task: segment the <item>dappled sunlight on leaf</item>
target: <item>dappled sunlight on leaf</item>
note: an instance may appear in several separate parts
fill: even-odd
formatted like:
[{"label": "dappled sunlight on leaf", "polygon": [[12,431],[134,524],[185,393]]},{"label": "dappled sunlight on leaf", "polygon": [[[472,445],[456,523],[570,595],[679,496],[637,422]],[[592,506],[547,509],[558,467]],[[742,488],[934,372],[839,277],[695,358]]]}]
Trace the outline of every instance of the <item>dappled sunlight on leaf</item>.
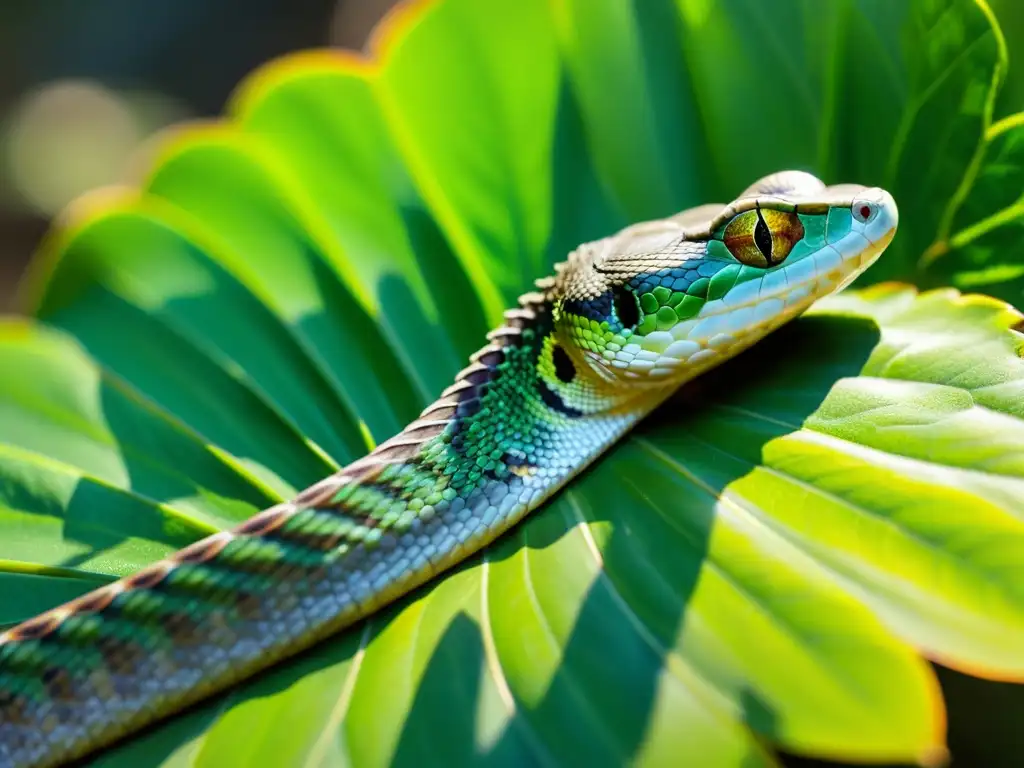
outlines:
[{"label": "dappled sunlight on leaf", "polygon": [[[433,1],[406,4],[377,35],[373,59],[323,50],[274,61],[242,85],[223,123],[173,131],[138,191],[106,191],[73,208],[47,242],[29,286],[41,324],[0,327],[0,400],[0,587],[18,589],[17,599],[0,599],[0,626],[63,601],[290,496],[395,433],[447,384],[506,306],[580,242],[607,235],[626,222],[732,196],[758,176],[786,165],[816,171],[831,181],[886,185],[897,196],[903,220],[898,240],[868,276],[916,278],[923,249],[977,223],[1020,170],[1009,132],[985,138],[1005,49],[983,6],[971,0],[789,2],[677,0]],[[554,501],[462,566],[341,635],[94,759],[101,766],[218,766],[237,761],[289,765],[670,765],[684,754],[710,765],[778,765],[774,750],[860,761],[936,762],[945,752],[945,707],[929,657],[968,673],[1009,681],[1024,676],[1024,593],[1015,574],[1024,542],[1024,365],[1019,312],[992,299],[885,285],[835,296],[733,360],[687,385]],[[934,261],[930,281],[953,262]]]}]

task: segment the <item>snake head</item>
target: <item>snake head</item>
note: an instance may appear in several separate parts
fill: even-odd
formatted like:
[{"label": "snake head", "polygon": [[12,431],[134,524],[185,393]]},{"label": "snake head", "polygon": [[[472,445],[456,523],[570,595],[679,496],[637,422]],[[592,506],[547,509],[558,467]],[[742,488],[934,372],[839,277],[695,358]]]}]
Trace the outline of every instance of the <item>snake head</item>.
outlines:
[{"label": "snake head", "polygon": [[554,287],[554,316],[557,335],[574,365],[613,385],[625,383],[660,385],[683,382],[743,349],[808,308],[816,300],[845,287],[877,259],[894,237],[899,217],[893,197],[882,189],[848,185],[827,187],[811,174],[789,171],[763,178],[728,205],[703,206],[666,219],[631,226],[608,238],[581,246],[560,271]]}]

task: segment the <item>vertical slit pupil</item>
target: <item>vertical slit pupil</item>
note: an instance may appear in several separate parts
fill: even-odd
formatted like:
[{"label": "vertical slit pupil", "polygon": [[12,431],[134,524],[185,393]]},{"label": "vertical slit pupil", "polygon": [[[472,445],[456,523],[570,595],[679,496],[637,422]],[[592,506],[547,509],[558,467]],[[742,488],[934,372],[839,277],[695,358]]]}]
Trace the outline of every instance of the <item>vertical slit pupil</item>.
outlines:
[{"label": "vertical slit pupil", "polygon": [[552,351],[552,357],[555,369],[555,373],[557,378],[564,383],[568,383],[572,381],[576,373],[574,364],[565,349],[560,345],[554,345]]},{"label": "vertical slit pupil", "polygon": [[772,236],[770,230],[764,220],[759,209],[757,213],[758,219],[754,229],[754,243],[770,265],[772,262]]},{"label": "vertical slit pupil", "polygon": [[613,291],[613,299],[614,309],[617,317],[624,328],[633,328],[640,322],[638,301],[633,292],[621,286],[617,286]]}]

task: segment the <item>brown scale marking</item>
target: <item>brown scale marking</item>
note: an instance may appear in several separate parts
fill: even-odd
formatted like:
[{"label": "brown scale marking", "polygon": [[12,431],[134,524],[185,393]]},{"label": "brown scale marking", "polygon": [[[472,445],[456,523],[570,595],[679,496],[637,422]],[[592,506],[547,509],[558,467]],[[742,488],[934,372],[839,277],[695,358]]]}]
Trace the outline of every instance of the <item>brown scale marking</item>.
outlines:
[{"label": "brown scale marking", "polygon": [[14,627],[10,632],[10,636],[13,640],[22,641],[41,639],[55,631],[62,624],[63,616],[54,612],[49,612]]},{"label": "brown scale marking", "polygon": [[0,692],[0,721],[9,724],[21,726],[29,725],[33,722],[33,718],[28,714],[27,702],[24,698],[12,693]]},{"label": "brown scale marking", "polygon": [[345,467],[337,476],[339,481],[337,488],[339,489],[346,484],[365,482],[374,478],[381,472],[386,463],[377,460],[375,453],[370,453]]},{"label": "brown scale marking", "polygon": [[[234,534],[257,537],[265,535],[283,525],[291,516],[292,508],[285,506],[278,506],[266,510],[245,521],[234,529]],[[218,548],[214,555],[221,551],[227,542],[225,540]]]},{"label": "brown scale marking", "polygon": [[418,419],[406,427],[400,435],[406,438],[416,439],[422,442],[439,434],[448,426],[448,421],[440,419]]},{"label": "brown scale marking", "polygon": [[547,298],[544,293],[537,291],[530,291],[519,296],[517,302],[519,306],[527,308],[534,309],[542,305],[546,302]]},{"label": "brown scale marking", "polygon": [[216,611],[205,617],[203,622],[204,630],[213,641],[220,637],[224,640],[229,640],[237,637],[237,633],[235,629],[224,612],[220,611]]},{"label": "brown scale marking", "polygon": [[[261,557],[248,557],[245,543],[234,553],[229,560],[218,562],[214,573],[208,574],[208,578],[219,587],[223,586],[224,580],[234,576],[271,576],[278,580],[287,578],[282,569],[284,563],[280,560]],[[287,543],[282,529],[275,529],[268,532],[265,537],[253,537],[250,541],[257,542],[260,538],[265,542],[277,540]],[[193,598],[195,593],[192,587],[181,589],[181,594],[189,598]],[[237,592],[237,587],[232,587],[230,591],[233,597]],[[207,596],[212,602],[213,596]]]},{"label": "brown scale marking", "polygon": [[[388,463],[382,462],[370,461],[366,465],[354,467],[351,465],[345,468],[346,477],[354,483],[364,483],[375,482]],[[367,458],[372,458],[372,455]]]},{"label": "brown scale marking", "polygon": [[[336,532],[324,533],[309,533],[294,531],[280,531],[275,535],[288,543],[294,543],[316,551],[329,552],[337,547],[340,542],[355,543],[350,541],[345,534]],[[321,508],[323,512],[347,518],[356,525],[369,529],[377,528],[380,524],[381,519],[370,515],[360,515],[356,514],[343,503],[327,508]],[[390,489],[384,485],[376,488],[384,493],[390,493]]]},{"label": "brown scale marking", "polygon": [[306,489],[296,496],[293,502],[295,506],[304,507],[316,507],[333,496],[344,482],[338,475],[332,475]]},{"label": "brown scale marking", "polygon": [[530,322],[535,319],[532,315],[528,317],[509,316],[507,313],[505,316],[506,323],[509,327],[518,331],[522,331],[529,326]]},{"label": "brown scale marking", "polygon": [[[124,582],[125,589],[132,590],[142,590],[153,589],[164,580],[173,569],[173,565],[166,562],[159,562],[125,579]],[[111,597],[116,597],[116,594]]]},{"label": "brown scale marking", "polygon": [[420,419],[428,416],[431,418],[440,418],[437,414],[442,409],[458,406],[461,401],[468,395],[474,394],[475,388],[470,385],[466,385],[459,393],[443,397],[436,401],[432,404],[420,414]]},{"label": "brown scale marking", "polygon": [[335,532],[325,537],[322,542],[320,542],[322,551],[329,552],[335,550],[344,540],[347,544],[347,540],[344,534]]},{"label": "brown scale marking", "polygon": [[[350,520],[357,525],[365,525],[371,528],[375,526],[379,522],[377,518],[365,513],[361,513],[352,508],[347,501],[342,501],[327,507],[322,507],[320,511]],[[364,484],[368,487],[371,487],[383,494],[386,494],[396,499],[393,490],[390,485],[377,483],[373,480]]]},{"label": "brown scale marking", "polygon": [[447,421],[437,424],[426,424],[412,428],[402,433],[404,437],[407,437],[415,442],[420,448],[426,443],[444,432],[448,425]]},{"label": "brown scale marking", "polygon": [[54,699],[59,701],[66,700],[73,700],[76,696],[76,689],[74,685],[74,681],[68,670],[58,667],[50,667],[43,672],[41,678],[43,683],[46,687],[49,696]]},{"label": "brown scale marking", "polygon": [[460,376],[466,372],[465,369],[457,375],[457,380],[450,386],[443,390],[435,404],[448,399],[452,398],[452,396],[458,395],[465,391],[473,388],[472,383],[464,381]]},{"label": "brown scale marking", "polygon": [[495,368],[503,362],[504,362],[506,356],[504,351],[499,349],[500,350],[492,350],[480,356],[477,360],[480,364],[484,365],[491,369]]},{"label": "brown scale marking", "polygon": [[112,637],[107,636],[97,639],[95,647],[103,657],[105,668],[114,673],[130,672],[143,662],[147,656],[147,652],[142,646]]},{"label": "brown scale marking", "polygon": [[536,307],[522,306],[524,307],[507,310],[502,314],[506,319],[519,322],[526,321],[531,321],[536,319]]},{"label": "brown scale marking", "polygon": [[246,593],[238,597],[236,604],[236,609],[241,617],[246,621],[251,621],[261,615],[262,600],[254,593]]},{"label": "brown scale marking", "polygon": [[480,363],[482,358],[493,353],[501,353],[501,348],[493,344],[487,344],[471,354],[469,359],[470,363]]},{"label": "brown scale marking", "polygon": [[[332,505],[318,508],[320,512],[346,518],[357,525],[373,528],[379,524],[379,520],[369,515],[359,514],[349,507],[346,500]],[[275,538],[291,541],[297,538],[300,532],[283,530],[275,532]],[[321,536],[325,539],[332,538],[334,534],[315,534],[311,536],[317,537]],[[374,486],[382,492],[388,493],[389,489],[385,486]]]},{"label": "brown scale marking", "polygon": [[479,383],[473,379],[474,375],[478,377],[481,373],[490,374],[490,369],[485,366],[478,363],[471,363],[456,374],[456,381],[467,381],[471,384]]},{"label": "brown scale marking", "polygon": [[329,551],[330,545],[325,542],[332,538],[332,534],[323,533],[317,530],[317,522],[332,519],[337,516],[336,505],[314,508],[309,508],[305,511],[301,525],[283,527],[273,532],[269,539],[289,544],[294,544],[315,551]]},{"label": "brown scale marking", "polygon": [[424,415],[428,414],[434,419],[450,421],[455,415],[458,405],[457,403],[453,404],[436,404],[424,411]]},{"label": "brown scale marking", "polygon": [[489,332],[485,337],[490,341],[497,344],[503,348],[512,345],[520,337],[521,333],[519,329],[512,328],[505,326],[501,326]]},{"label": "brown scale marking", "polygon": [[[217,556],[224,548],[231,538],[218,534],[197,542],[175,553],[171,558],[175,563],[190,563],[197,564],[206,562]],[[246,522],[261,518],[265,512]]]},{"label": "brown scale marking", "polygon": [[490,382],[492,378],[493,369],[483,366],[471,369],[466,369],[463,375],[459,375],[461,379],[468,382],[476,387]]},{"label": "brown scale marking", "polygon": [[329,542],[330,536],[326,534],[296,530],[292,531],[282,530],[274,531],[273,539],[286,544],[317,552],[327,552],[330,548]]},{"label": "brown scale marking", "polygon": [[417,455],[422,444],[419,440],[411,443],[398,443],[391,445],[383,445],[375,452],[375,456],[379,459],[389,461],[406,461],[412,459]]},{"label": "brown scale marking", "polygon": [[175,644],[185,647],[192,646],[203,641],[204,635],[196,621],[185,611],[175,611],[160,617],[160,622],[165,631]]},{"label": "brown scale marking", "polygon": [[94,613],[99,612],[107,608],[117,595],[120,592],[111,585],[93,591],[70,603],[68,607],[75,613]]},{"label": "brown scale marking", "polygon": [[547,291],[555,287],[556,280],[552,275],[536,279],[534,282],[536,288],[542,291]]}]

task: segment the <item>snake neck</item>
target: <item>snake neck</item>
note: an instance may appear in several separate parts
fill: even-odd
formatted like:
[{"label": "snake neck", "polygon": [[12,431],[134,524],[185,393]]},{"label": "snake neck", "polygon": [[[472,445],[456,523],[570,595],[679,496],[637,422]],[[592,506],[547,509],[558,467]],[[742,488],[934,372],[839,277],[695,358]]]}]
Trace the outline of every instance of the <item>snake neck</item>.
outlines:
[{"label": "snake neck", "polygon": [[344,553],[353,547],[402,546],[435,522],[456,518],[460,524],[455,539],[413,563],[413,572],[421,567],[439,570],[499,534],[565,484],[663,399],[669,390],[652,390],[627,398],[601,379],[578,377],[574,387],[553,387],[545,381],[544,368],[551,368],[553,332],[552,302],[542,292],[523,295],[517,308],[505,314],[506,324],[488,335],[488,344],[474,355],[452,385],[411,424],[362,459],[305,491],[290,505],[269,510],[247,522],[241,529],[252,535],[267,535],[300,511],[307,515],[326,514],[346,522],[330,544],[335,552]]},{"label": "snake neck", "polygon": [[540,375],[552,345],[552,303],[540,292],[525,295],[449,388],[410,425],[362,459],[299,494],[293,501],[267,509],[234,529],[211,536],[142,571],[0,634],[0,765],[50,765],[82,755],[250,675],[373,612],[484,546],[533,510],[590,463],[657,403],[652,397],[615,400],[598,385],[555,390]]}]

